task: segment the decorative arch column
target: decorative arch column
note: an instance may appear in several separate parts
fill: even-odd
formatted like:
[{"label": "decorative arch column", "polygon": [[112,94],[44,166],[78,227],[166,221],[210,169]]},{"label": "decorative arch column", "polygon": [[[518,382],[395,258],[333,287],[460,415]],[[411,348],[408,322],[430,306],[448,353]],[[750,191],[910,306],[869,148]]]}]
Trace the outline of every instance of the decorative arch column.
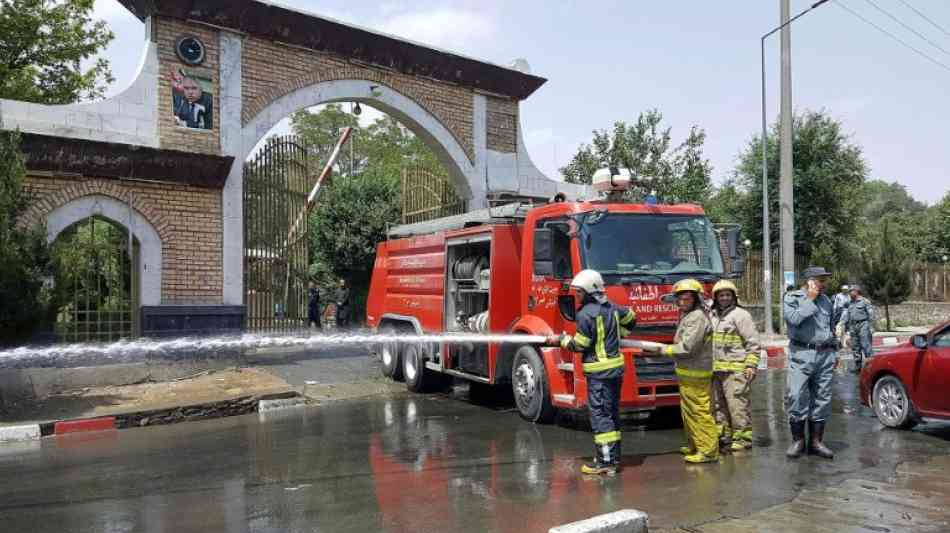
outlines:
[{"label": "decorative arch column", "polygon": [[139,242],[140,251],[139,266],[139,276],[140,282],[139,293],[141,305],[154,306],[161,304],[162,274],[162,239],[152,223],[139,212],[109,196],[98,194],[93,194],[73,199],[51,210],[46,216],[47,240],[51,243],[66,229],[76,223],[94,216],[105,218],[121,226],[132,233]]}]

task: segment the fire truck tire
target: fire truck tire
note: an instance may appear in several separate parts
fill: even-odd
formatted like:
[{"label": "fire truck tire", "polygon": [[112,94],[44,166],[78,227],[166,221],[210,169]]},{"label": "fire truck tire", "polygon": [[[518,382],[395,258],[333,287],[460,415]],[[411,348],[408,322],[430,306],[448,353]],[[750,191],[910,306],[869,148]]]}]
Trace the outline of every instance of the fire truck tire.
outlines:
[{"label": "fire truck tire", "polygon": [[543,362],[537,350],[531,346],[521,346],[516,351],[513,359],[512,372],[512,392],[520,415],[526,420],[537,423],[548,423],[555,419],[556,409],[551,402],[550,391]]},{"label": "fire truck tire", "polygon": [[[401,353],[401,345],[395,341],[381,342],[378,347],[381,365],[381,370],[383,375],[397,381],[403,379],[403,373]],[[379,331],[384,335],[396,335],[396,330],[392,326],[388,326]]]},{"label": "fire truck tire", "polygon": [[403,348],[402,359],[402,373],[407,387],[411,392],[422,393],[429,391],[439,383],[440,375],[426,368],[424,353],[421,347],[416,344],[408,344]]}]

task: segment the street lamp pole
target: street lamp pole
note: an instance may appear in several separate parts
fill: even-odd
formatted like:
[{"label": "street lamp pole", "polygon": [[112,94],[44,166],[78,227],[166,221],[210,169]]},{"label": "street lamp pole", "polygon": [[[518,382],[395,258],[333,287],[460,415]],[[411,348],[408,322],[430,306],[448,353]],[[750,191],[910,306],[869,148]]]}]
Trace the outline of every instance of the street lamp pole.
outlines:
[{"label": "street lamp pole", "polygon": [[764,311],[766,336],[770,337],[774,335],[774,331],[772,323],[772,308],[771,255],[768,182],[767,145],[767,114],[766,97],[765,42],[768,37],[787,26],[810,11],[829,1],[827,0],[819,0],[808,8],[762,36],[760,40],[761,62],[762,128],[761,146],[762,158],[763,213],[763,279],[765,294]]}]

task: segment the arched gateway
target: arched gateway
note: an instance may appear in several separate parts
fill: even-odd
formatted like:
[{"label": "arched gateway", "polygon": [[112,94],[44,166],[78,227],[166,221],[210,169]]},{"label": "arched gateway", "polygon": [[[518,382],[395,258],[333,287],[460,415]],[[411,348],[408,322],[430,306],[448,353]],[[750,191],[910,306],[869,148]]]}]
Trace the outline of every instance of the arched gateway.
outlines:
[{"label": "arched gateway", "polygon": [[54,107],[0,99],[0,128],[23,131],[23,148],[27,154],[28,184],[38,199],[26,219],[46,222],[72,201],[110,189],[113,201],[135,202],[128,211],[149,221],[152,254],[161,264],[141,278],[149,288],[143,296],[142,331],[191,330],[239,326],[243,315],[243,162],[261,138],[279,121],[299,109],[330,102],[365,102],[395,117],[428,143],[448,170],[454,187],[471,208],[484,207],[493,197],[548,198],[560,191],[575,198],[583,189],[547,178],[537,170],[524,148],[518,106],[546,80],[518,70],[494,65],[320,17],[255,0],[168,1],[120,0],[121,4],[145,22],[148,41],[136,79],[125,91],[106,101]]}]

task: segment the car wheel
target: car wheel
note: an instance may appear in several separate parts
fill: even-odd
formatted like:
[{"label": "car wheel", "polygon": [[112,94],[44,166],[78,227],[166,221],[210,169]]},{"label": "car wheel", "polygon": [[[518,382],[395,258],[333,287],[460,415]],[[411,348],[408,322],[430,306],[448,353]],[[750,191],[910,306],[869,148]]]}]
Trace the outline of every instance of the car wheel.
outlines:
[{"label": "car wheel", "polygon": [[[401,344],[394,340],[384,342],[380,343],[378,348],[380,356],[382,373],[385,377],[389,377],[397,381],[402,380],[403,374],[401,352]],[[392,326],[388,326],[381,330],[381,334],[388,336],[396,335],[396,331]]]},{"label": "car wheel", "polygon": [[552,403],[544,365],[538,352],[532,346],[521,346],[516,352],[513,360],[512,373],[512,390],[519,413],[525,420],[537,423],[547,423],[554,419],[557,410]]},{"label": "car wheel", "polygon": [[872,395],[874,412],[881,423],[888,427],[906,429],[916,425],[913,406],[905,388],[899,379],[891,375],[887,375],[876,381]]}]

